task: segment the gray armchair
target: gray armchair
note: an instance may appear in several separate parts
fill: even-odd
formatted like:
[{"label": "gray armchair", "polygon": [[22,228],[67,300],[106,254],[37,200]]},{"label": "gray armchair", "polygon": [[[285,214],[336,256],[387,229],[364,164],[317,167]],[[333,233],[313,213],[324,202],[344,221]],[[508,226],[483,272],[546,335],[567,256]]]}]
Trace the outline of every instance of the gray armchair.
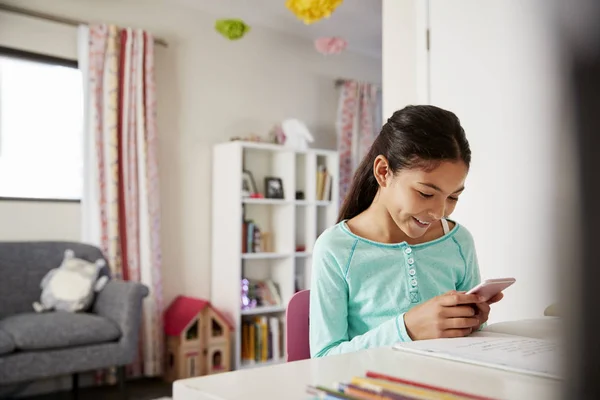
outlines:
[{"label": "gray armchair", "polygon": [[[124,366],[133,362],[137,352],[143,300],[149,293],[148,288],[140,283],[111,279],[97,296],[91,311],[78,313],[60,312],[35,313],[31,305],[41,297],[40,281],[49,270],[60,265],[66,249],[72,249],[77,257],[91,261],[104,257],[98,248],[86,244],[69,242],[0,242],[0,386],[21,383],[61,375],[73,375],[73,390],[77,391],[78,373],[92,370],[118,366],[121,385],[124,389]],[[110,276],[109,269],[105,268],[101,273]]]}]

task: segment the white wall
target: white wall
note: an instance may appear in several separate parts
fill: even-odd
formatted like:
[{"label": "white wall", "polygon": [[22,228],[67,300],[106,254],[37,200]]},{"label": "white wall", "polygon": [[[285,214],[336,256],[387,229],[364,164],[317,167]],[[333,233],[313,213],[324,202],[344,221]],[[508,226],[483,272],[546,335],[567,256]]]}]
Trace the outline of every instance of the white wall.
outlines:
[{"label": "white wall", "polygon": [[419,51],[417,47],[420,43],[418,35],[425,35],[424,31],[418,32],[419,21],[417,17],[421,9],[419,0],[383,0],[383,13],[382,22],[383,26],[382,47],[382,71],[383,89],[382,93],[383,101],[383,119],[384,123],[395,111],[409,104],[415,104],[419,101],[418,83],[423,71],[418,62]]},{"label": "white wall", "polygon": [[0,45],[43,54],[72,59],[76,59],[77,49],[77,44],[73,39],[74,28],[68,25],[58,24],[44,20],[29,18],[16,14],[0,11]]},{"label": "white wall", "polygon": [[[454,111],[462,121],[473,151],[472,164],[465,191],[453,216],[473,233],[476,244],[483,278],[515,276],[518,283],[506,292],[506,298],[494,308],[489,322],[542,316],[545,307],[558,299],[554,245],[561,230],[557,223],[558,205],[570,195],[558,188],[572,177],[562,163],[569,154],[560,136],[558,62],[553,45],[553,36],[543,0],[521,0],[430,0],[429,22],[431,31],[430,68],[430,103]],[[384,46],[384,98],[394,96],[385,72],[406,69],[397,49],[393,55],[386,54],[390,49]],[[397,25],[384,30],[384,43],[391,43],[400,34]],[[385,20],[398,20],[401,16],[386,15]]]},{"label": "white wall", "polygon": [[55,240],[76,241],[80,240],[80,204],[71,202],[54,203],[31,201],[20,201],[0,200],[0,241],[31,240]]},{"label": "white wall", "polygon": [[[337,56],[323,57],[315,51],[312,43],[254,26],[248,36],[237,42],[227,41],[214,31],[214,18],[197,12],[170,6],[119,1],[29,0],[8,3],[73,18],[111,22],[148,29],[169,42],[169,48],[156,47],[156,71],[158,98],[159,154],[161,187],[164,288],[165,300],[170,301],[177,293],[210,298],[210,284],[211,146],[235,136],[266,134],[273,124],[287,117],[296,117],[304,120],[316,135],[316,147],[335,148],[335,115],[337,107],[337,93],[334,87],[334,79],[339,77],[359,79],[372,82],[381,82],[381,60],[348,53]],[[46,28],[60,30],[60,34],[44,35],[25,28],[42,25],[40,21],[27,19],[27,26],[7,23],[9,14],[0,14],[0,41],[11,41],[25,48],[36,49],[72,58],[76,57],[75,28],[45,23]],[[26,212],[21,221],[29,221]],[[225,169],[228,160],[222,160]]]}]

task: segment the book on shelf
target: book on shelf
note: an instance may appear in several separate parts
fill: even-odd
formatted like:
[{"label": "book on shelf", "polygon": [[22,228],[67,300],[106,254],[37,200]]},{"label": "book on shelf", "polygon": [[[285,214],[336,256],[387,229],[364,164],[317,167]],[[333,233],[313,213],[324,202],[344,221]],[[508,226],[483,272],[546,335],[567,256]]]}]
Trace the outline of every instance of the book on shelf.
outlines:
[{"label": "book on shelf", "polygon": [[252,220],[244,220],[242,223],[242,253],[245,254],[250,253],[271,252],[271,234],[268,232],[262,232],[259,226]]},{"label": "book on shelf", "polygon": [[283,321],[280,317],[272,316],[257,316],[242,321],[242,335],[241,358],[242,362],[248,363],[274,361],[278,361],[282,358],[284,353],[283,344],[283,331],[284,333]]},{"label": "book on shelf", "polygon": [[317,201],[330,201],[331,199],[332,180],[333,180],[332,176],[324,165],[319,165],[317,171],[317,178],[316,197]]},{"label": "book on shelf", "polygon": [[271,279],[260,280],[244,278],[242,281],[242,309],[252,309],[257,307],[278,306],[282,305],[282,302],[279,285]]}]

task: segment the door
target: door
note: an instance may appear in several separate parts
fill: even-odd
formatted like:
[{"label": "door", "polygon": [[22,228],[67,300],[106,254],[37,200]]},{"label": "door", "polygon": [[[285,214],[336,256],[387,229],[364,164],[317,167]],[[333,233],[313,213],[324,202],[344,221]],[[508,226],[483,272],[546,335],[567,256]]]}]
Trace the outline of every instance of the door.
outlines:
[{"label": "door", "polygon": [[[542,316],[545,307],[557,300],[556,269],[557,241],[560,237],[559,204],[569,196],[570,172],[563,165],[568,148],[560,139],[560,110],[557,74],[558,62],[543,0],[428,0],[428,13],[420,13],[428,19],[430,35],[428,91],[430,103],[455,112],[463,124],[472,149],[472,162],[464,193],[452,218],[469,229],[474,237],[483,278],[515,277],[518,282],[505,292],[506,298],[493,308],[489,322]],[[561,268],[567,275],[569,266],[562,264]]]}]

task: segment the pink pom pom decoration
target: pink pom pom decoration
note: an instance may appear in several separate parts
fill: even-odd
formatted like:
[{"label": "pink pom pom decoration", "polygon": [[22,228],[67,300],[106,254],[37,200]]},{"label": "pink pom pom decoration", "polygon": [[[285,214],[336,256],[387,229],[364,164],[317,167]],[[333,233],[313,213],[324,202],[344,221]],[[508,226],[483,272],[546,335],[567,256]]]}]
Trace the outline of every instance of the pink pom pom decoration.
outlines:
[{"label": "pink pom pom decoration", "polygon": [[315,46],[316,50],[322,54],[326,55],[335,54],[340,54],[344,50],[345,50],[347,46],[347,42],[343,39],[338,37],[324,37],[315,40]]}]

